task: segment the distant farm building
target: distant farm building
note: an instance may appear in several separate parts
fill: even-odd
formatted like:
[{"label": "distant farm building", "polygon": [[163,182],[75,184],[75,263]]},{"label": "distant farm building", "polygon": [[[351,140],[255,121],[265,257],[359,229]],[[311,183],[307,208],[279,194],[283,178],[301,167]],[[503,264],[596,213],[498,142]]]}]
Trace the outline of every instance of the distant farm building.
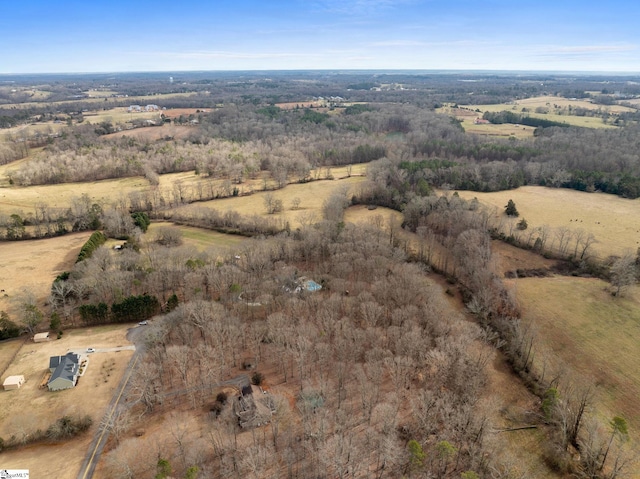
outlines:
[{"label": "distant farm building", "polygon": [[76,385],[79,372],[79,356],[73,353],[69,353],[64,356],[55,356],[50,358],[49,368],[52,373],[47,385],[50,391],[55,391],[73,388]]},{"label": "distant farm building", "polygon": [[130,105],[128,109],[129,112],[140,112],[142,111],[142,107],[139,105]]},{"label": "distant farm building", "polygon": [[36,343],[50,341],[49,332],[45,332],[43,333],[39,333],[35,334],[33,339]]},{"label": "distant farm building", "polygon": [[6,378],[3,384],[3,388],[6,392],[6,390],[15,390],[20,388],[25,381],[24,375],[14,375]]},{"label": "distant farm building", "polygon": [[477,118],[474,120],[474,124],[490,124],[490,121],[482,118]]}]

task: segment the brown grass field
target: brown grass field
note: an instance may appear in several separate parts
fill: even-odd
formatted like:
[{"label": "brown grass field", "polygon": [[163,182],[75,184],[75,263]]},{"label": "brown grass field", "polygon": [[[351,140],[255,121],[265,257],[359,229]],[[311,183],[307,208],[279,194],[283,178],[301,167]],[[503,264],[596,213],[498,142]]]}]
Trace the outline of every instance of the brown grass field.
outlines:
[{"label": "brown grass field", "polygon": [[117,107],[105,111],[101,110],[94,112],[88,112],[84,114],[84,123],[93,124],[98,124],[104,122],[110,122],[115,125],[116,124],[128,123],[135,120],[150,120],[158,122],[161,121],[160,117],[161,111],[143,112],[129,112],[127,107]]},{"label": "brown grass field", "polygon": [[[478,113],[479,117],[486,111],[494,112],[505,111],[512,111],[520,114],[523,108],[530,110],[526,113],[532,117],[540,118],[559,122],[563,122],[575,126],[594,128],[615,128],[614,125],[603,123],[602,119],[598,117],[586,117],[563,114],[559,114],[560,110],[570,107],[575,108],[582,108],[595,111],[600,110],[614,115],[623,112],[632,112],[636,110],[620,105],[599,105],[586,100],[574,100],[560,97],[548,96],[537,97],[519,100],[504,104],[476,105],[461,105],[461,108],[465,108],[471,110],[479,109],[482,113]],[[539,107],[546,108],[549,110],[547,114],[537,113],[534,110]]]},{"label": "brown grass field", "polygon": [[[289,223],[291,228],[296,228],[303,224],[308,224],[322,219],[322,207],[326,198],[337,192],[345,192],[348,198],[365,179],[359,176],[352,176],[338,180],[322,180],[301,184],[290,184],[282,189],[268,192],[257,190],[249,195],[195,203],[178,209],[178,211],[186,211],[190,209],[204,207],[215,209],[221,212],[236,211],[242,215],[247,216],[257,215],[267,217],[273,217]],[[264,199],[266,194],[272,194],[274,198],[282,200],[284,207],[284,211],[271,215],[267,215]],[[292,209],[291,200],[296,197],[301,199],[299,209]]]},{"label": "brown grass field", "polygon": [[510,198],[514,200],[521,217],[526,219],[530,229],[547,225],[552,228],[566,227],[574,231],[581,229],[594,235],[597,241],[592,247],[594,252],[602,258],[612,255],[620,255],[628,251],[635,252],[640,245],[640,216],[637,211],[640,206],[640,199],[631,200],[603,193],[589,193],[566,189],[559,189],[534,186],[525,186],[515,190],[487,193],[460,191],[460,196],[466,199],[478,198],[481,202],[494,208],[497,217],[504,217],[504,207]]},{"label": "brown grass field", "polygon": [[[80,351],[88,347],[105,348],[131,345],[125,337],[129,325],[118,325],[66,331],[62,339],[43,343],[25,343],[4,376],[22,373],[27,381],[18,391],[0,391],[0,437],[8,438],[12,435],[20,437],[38,428],[44,428],[66,414],[77,416],[90,415],[94,422],[88,432],[77,438],[61,444],[34,445],[13,451],[2,452],[2,467],[9,469],[28,469],[33,477],[57,477],[63,479],[75,479],[92,438],[97,430],[106,408],[118,384],[133,353],[129,350],[114,352],[97,352],[89,356],[89,365],[74,389],[50,393],[47,388],[39,388],[42,378],[48,370],[49,356],[66,354],[70,350]],[[14,343],[2,343],[1,350]]]},{"label": "brown grass field", "polygon": [[564,362],[570,369],[591,380],[596,385],[597,411],[603,419],[608,420],[615,415],[621,415],[629,422],[631,435],[637,445],[640,438],[640,370],[638,364],[640,357],[638,346],[640,339],[640,287],[634,287],[626,297],[612,297],[608,284],[598,279],[569,277],[527,278],[517,280],[515,286],[518,300],[523,311],[523,318],[534,325],[540,342],[552,353],[553,358],[542,354],[537,357],[539,368],[544,359],[552,363],[557,360],[556,367],[561,368]]},{"label": "brown grass field", "polygon": [[461,125],[467,133],[496,137],[501,137],[532,138],[535,128],[530,126],[509,124],[494,125],[492,124],[475,124],[474,121],[477,118],[482,118],[482,113],[474,111],[471,106],[469,109],[461,108],[454,108],[450,106],[443,106],[436,111],[454,117],[462,122]]},{"label": "brown grass field", "polygon": [[182,234],[183,244],[189,246],[193,246],[199,251],[205,251],[225,253],[233,250],[248,239],[242,236],[226,234],[201,228],[179,225],[168,222],[155,222],[150,225],[146,235],[147,239],[152,239],[158,228],[170,228],[179,230]]},{"label": "brown grass field", "polygon": [[183,139],[188,137],[194,131],[193,127],[187,126],[163,124],[161,127],[147,127],[131,129],[118,132],[102,136],[101,138],[116,138],[127,137],[136,138],[149,141],[155,141],[170,137],[176,139]]},{"label": "brown grass field", "polygon": [[51,285],[56,276],[64,271],[70,270],[76,260],[79,251],[92,232],[82,232],[49,239],[11,242],[0,242],[0,256],[2,260],[0,264],[0,289],[4,290],[0,295],[0,311],[5,310],[15,320],[16,310],[11,301],[20,295],[21,291],[25,288],[32,292],[40,301],[44,301],[49,294]]},{"label": "brown grass field", "polygon": [[[133,191],[146,190],[150,188],[148,181],[142,177],[134,177],[79,183],[70,183],[51,185],[41,185],[25,187],[10,186],[8,182],[8,174],[23,162],[30,159],[24,159],[5,165],[0,165],[0,185],[7,186],[0,189],[0,214],[8,214],[18,213],[23,216],[33,211],[36,204],[42,202],[46,203],[52,208],[67,208],[70,204],[71,200],[84,194],[88,194],[93,201],[108,206],[120,197],[126,197]],[[214,179],[197,175],[192,171],[177,173],[167,174],[160,176],[160,189],[170,190],[177,182],[188,188],[194,188],[200,183],[214,183],[218,189],[223,183],[224,179]],[[320,172],[313,169],[309,175],[313,178],[325,178],[328,172],[336,179],[347,178],[347,167],[335,167],[330,169],[322,168]],[[264,181],[259,178],[252,180],[248,180],[238,186],[242,194],[248,194],[264,189]],[[365,175],[367,164],[357,164],[352,166],[352,181],[362,181],[358,176]],[[268,186],[272,187],[272,181],[268,180]],[[126,134],[137,130],[132,130],[122,133]],[[164,130],[162,127],[153,130]],[[285,207],[289,206],[285,200]]]},{"label": "brown grass field", "polygon": [[133,96],[125,98],[108,98],[107,101],[102,97],[83,98],[79,100],[68,100],[49,102],[35,102],[13,103],[1,105],[5,108],[16,108],[18,109],[36,107],[47,105],[53,106],[60,105],[65,105],[78,103],[78,101],[85,103],[99,104],[101,108],[113,105],[113,102],[121,102],[125,101],[131,104],[143,104],[156,103],[160,102],[164,99],[181,98],[189,97],[196,94],[192,93],[171,93],[169,94],[163,94],[139,96]]},{"label": "brown grass field", "polygon": [[12,138],[31,138],[37,135],[47,135],[57,133],[65,127],[66,127],[66,123],[55,123],[51,120],[50,122],[36,123],[16,126],[11,128],[3,129],[0,135],[0,141],[6,141]]},{"label": "brown grass field", "polygon": [[290,110],[298,108],[317,108],[326,106],[326,101],[321,101],[315,100],[317,101],[311,101],[289,102],[277,103],[274,105],[281,109],[286,110]]},{"label": "brown grass field", "polygon": [[[127,178],[83,183],[71,183],[51,185],[40,185],[36,186],[1,188],[0,193],[0,213],[11,214],[21,211],[26,214],[33,211],[36,204],[42,202],[48,204],[50,208],[67,208],[73,198],[79,197],[84,193],[88,194],[94,202],[110,204],[120,196],[126,196],[132,191],[148,188],[148,181],[140,177]],[[9,165],[0,166],[0,179],[6,178],[6,172],[16,167],[17,162]]]}]

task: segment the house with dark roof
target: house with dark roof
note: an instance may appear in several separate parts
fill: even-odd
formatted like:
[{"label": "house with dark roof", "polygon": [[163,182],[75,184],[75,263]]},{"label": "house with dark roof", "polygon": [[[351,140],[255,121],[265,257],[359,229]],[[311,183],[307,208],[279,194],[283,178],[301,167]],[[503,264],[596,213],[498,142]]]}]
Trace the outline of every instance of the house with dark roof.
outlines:
[{"label": "house with dark roof", "polygon": [[69,353],[64,356],[55,356],[50,358],[49,368],[52,373],[47,385],[50,391],[57,391],[72,388],[76,385],[79,371],[79,356],[73,353]]}]

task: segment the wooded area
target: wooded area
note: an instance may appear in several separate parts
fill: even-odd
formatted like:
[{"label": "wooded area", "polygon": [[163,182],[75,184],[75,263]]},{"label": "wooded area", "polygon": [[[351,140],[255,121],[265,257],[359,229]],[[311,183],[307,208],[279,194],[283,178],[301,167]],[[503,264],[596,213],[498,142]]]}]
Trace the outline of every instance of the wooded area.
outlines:
[{"label": "wooded area", "polygon": [[[80,78],[73,88],[52,82],[48,98],[17,109],[18,96],[0,95],[0,117],[6,126],[48,120],[56,114],[67,123],[58,134],[40,139],[12,136],[0,145],[0,163],[6,164],[7,189],[135,177],[140,181],[127,195],[115,193],[108,201],[82,193],[64,207],[41,203],[0,216],[1,239],[10,240],[51,237],[73,231],[97,230],[83,247],[74,268],[54,280],[48,301],[53,329],[151,320],[127,396],[127,405],[102,426],[112,434],[106,466],[111,477],[154,477],[155,473],[220,477],[513,477],[514,451],[498,451],[491,422],[501,413],[486,395],[488,361],[498,353],[538,401],[511,431],[534,426],[546,440],[539,461],[560,477],[617,478],[633,466],[624,444],[629,435],[626,419],[616,416],[609,423],[591,412],[594,389],[588,380],[558,367],[538,368],[533,361],[540,352],[533,331],[524,325],[514,290],[505,284],[491,249],[494,238],[561,260],[574,275],[592,275],[610,279],[617,296],[638,279],[637,254],[603,261],[590,253],[596,237],[582,230],[530,228],[511,199],[499,218],[476,200],[467,201],[447,190],[499,191],[531,184],[640,198],[640,129],[637,112],[620,114],[615,129],[564,127],[538,118],[533,139],[502,139],[466,134],[459,121],[434,111],[444,103],[504,103],[537,95],[571,95],[603,104],[633,99],[640,93],[637,82],[619,80],[615,96],[601,91],[600,79],[484,77],[481,85],[448,75],[284,74],[275,78],[193,75],[178,84],[163,82],[159,76],[124,76],[109,84],[103,79]],[[100,101],[105,109],[131,104],[123,95],[157,94],[159,107],[194,107],[200,112],[179,120],[191,130],[183,139],[109,135],[136,126],[161,130],[176,119],[165,115],[158,126],[110,123],[88,124],[81,113],[97,105],[87,97],[69,99],[98,86],[119,93]],[[366,180],[325,197],[320,215],[294,227],[279,216],[285,204],[272,194],[290,185],[332,180],[331,167],[346,166],[347,178],[358,163],[367,163]],[[200,251],[184,244],[177,230],[164,227],[145,235],[151,221],[159,219],[254,238],[230,251]],[[162,440],[135,438],[136,431],[173,410],[192,416],[205,412],[198,434],[191,434],[176,421]],[[357,204],[390,208],[403,219],[358,226],[344,222],[345,208]],[[265,214],[217,210],[205,201],[262,192]],[[33,332],[45,320],[35,298],[21,301],[22,322]],[[501,112],[484,118],[527,124],[525,114]],[[15,334],[16,324],[3,314],[2,329]],[[178,172],[190,176],[168,184],[162,180]],[[460,298],[465,310],[455,309],[447,297]],[[109,237],[121,240],[116,248],[103,246]],[[292,210],[300,208],[300,198],[290,198]]]}]

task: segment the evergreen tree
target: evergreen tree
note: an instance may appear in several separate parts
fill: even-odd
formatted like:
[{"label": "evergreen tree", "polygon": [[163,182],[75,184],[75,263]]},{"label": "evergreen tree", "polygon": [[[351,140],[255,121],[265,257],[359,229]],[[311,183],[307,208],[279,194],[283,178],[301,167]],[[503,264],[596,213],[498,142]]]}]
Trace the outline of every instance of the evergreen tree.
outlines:
[{"label": "evergreen tree", "polygon": [[515,204],[512,199],[509,199],[507,204],[505,207],[505,212],[508,216],[517,217],[519,216],[519,212],[518,212]]}]

